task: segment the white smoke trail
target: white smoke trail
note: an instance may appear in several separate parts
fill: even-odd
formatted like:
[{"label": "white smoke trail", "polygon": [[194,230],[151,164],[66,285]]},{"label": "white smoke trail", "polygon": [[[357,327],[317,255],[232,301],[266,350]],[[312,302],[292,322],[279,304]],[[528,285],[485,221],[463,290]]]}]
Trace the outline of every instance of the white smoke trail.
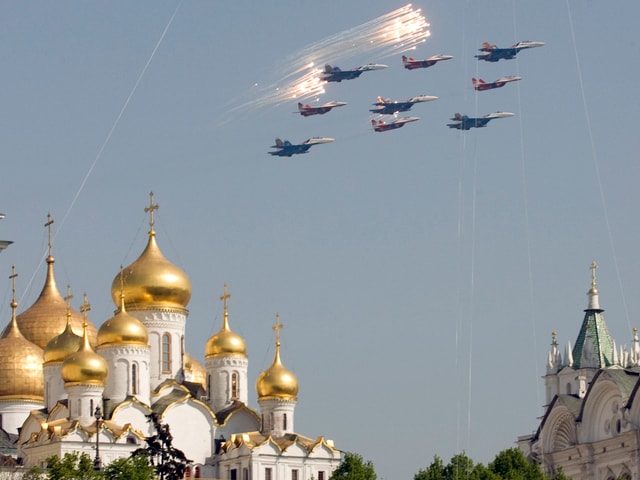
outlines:
[{"label": "white smoke trail", "polygon": [[266,85],[255,84],[249,95],[253,97],[230,111],[250,110],[275,105],[295,99],[302,99],[314,97],[324,93],[325,82],[319,78],[323,65],[343,62],[352,57],[365,54],[380,59],[415,49],[418,44],[425,42],[430,35],[429,25],[420,9],[413,9],[413,5],[409,4],[398,9],[360,25],[338,33],[306,46],[274,65],[274,72],[284,72],[277,82]]}]

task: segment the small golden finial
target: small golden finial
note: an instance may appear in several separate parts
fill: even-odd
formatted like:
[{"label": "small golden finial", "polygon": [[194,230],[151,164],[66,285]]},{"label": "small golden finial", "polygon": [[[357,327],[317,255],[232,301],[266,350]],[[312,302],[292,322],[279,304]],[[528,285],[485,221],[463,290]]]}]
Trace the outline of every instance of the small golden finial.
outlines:
[{"label": "small golden finial", "polygon": [[50,212],[49,212],[47,216],[47,221],[44,225],[48,230],[48,256],[51,257],[52,255],[52,243],[51,226],[54,222],[54,221]]},{"label": "small golden finial", "polygon": [[276,324],[271,328],[275,331],[276,335],[276,346],[280,346],[280,334],[279,330],[285,326],[279,322],[279,313],[276,313]]},{"label": "small golden finial", "polygon": [[592,285],[591,283],[592,288],[595,288],[596,286],[596,270],[598,267],[597,263],[594,261],[593,261],[590,267],[591,271]]},{"label": "small golden finial", "polygon": [[151,191],[149,195],[150,197],[150,205],[144,209],[145,213],[150,213],[150,221],[149,219],[150,232],[154,232],[154,211],[158,210],[159,209],[159,205],[154,203],[153,199],[154,195],[152,191]]},{"label": "small golden finial", "polygon": [[224,287],[224,292],[222,296],[220,296],[220,300],[223,301],[223,306],[224,314],[227,315],[227,301],[231,296],[227,291],[227,285],[225,282]]}]

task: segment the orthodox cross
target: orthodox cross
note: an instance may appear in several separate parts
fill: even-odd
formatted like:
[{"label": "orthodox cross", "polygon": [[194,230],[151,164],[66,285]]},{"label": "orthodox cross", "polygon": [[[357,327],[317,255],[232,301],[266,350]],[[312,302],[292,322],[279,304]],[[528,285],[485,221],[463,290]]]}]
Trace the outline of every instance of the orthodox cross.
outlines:
[{"label": "orthodox cross", "polygon": [[227,291],[227,285],[225,282],[224,287],[224,292],[223,294],[220,298],[221,301],[223,301],[223,307],[225,314],[227,311],[227,301],[231,296]]},{"label": "orthodox cross", "polygon": [[159,205],[158,204],[154,204],[153,199],[154,195],[152,191],[151,191],[149,195],[150,195],[150,205],[144,209],[145,213],[149,212],[150,214],[150,219],[149,223],[150,227],[150,230],[153,231],[154,223],[154,211],[159,209]]},{"label": "orthodox cross", "polygon": [[83,296],[83,304],[80,308],[80,311],[84,314],[85,320],[86,322],[87,314],[91,309],[91,306],[87,298],[86,291]]},{"label": "orthodox cross", "polygon": [[49,212],[47,217],[47,221],[44,225],[48,230],[48,246],[49,256],[51,256],[52,252],[51,228],[51,225],[55,222],[52,218],[51,213]]},{"label": "orthodox cross", "polygon": [[70,300],[74,297],[71,292],[71,288],[69,284],[67,286],[67,294],[64,298],[64,299],[69,307],[70,305]]},{"label": "orthodox cross", "polygon": [[593,261],[590,267],[591,271],[592,283],[592,287],[594,287],[596,286],[595,275],[596,270],[598,267],[597,263],[594,261]]},{"label": "orthodox cross", "polygon": [[279,315],[277,312],[276,317],[276,323],[272,328],[276,333],[276,345],[280,346],[280,334],[279,330],[285,326],[279,322]]},{"label": "orthodox cross", "polygon": [[15,279],[18,275],[18,273],[16,271],[15,265],[12,265],[12,274],[8,277],[11,279],[12,283],[12,290],[14,300],[16,296],[16,290],[15,286],[16,282]]}]

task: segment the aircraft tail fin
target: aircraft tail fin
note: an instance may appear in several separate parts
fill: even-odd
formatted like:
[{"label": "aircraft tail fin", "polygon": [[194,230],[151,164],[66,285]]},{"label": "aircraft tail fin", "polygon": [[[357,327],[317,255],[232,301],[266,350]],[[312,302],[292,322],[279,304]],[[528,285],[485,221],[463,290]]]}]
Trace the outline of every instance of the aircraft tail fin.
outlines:
[{"label": "aircraft tail fin", "polygon": [[277,147],[281,147],[285,145],[284,144],[283,142],[280,138],[276,138],[275,140],[275,144]]},{"label": "aircraft tail fin", "polygon": [[299,110],[301,110],[302,112],[303,108],[303,104],[300,102],[298,102],[298,106]]},{"label": "aircraft tail fin", "polygon": [[408,59],[404,54],[402,57],[403,64],[404,63],[406,63]]},{"label": "aircraft tail fin", "polygon": [[324,69],[324,73],[332,73],[334,69],[329,64],[325,64]]},{"label": "aircraft tail fin", "polygon": [[377,96],[377,103],[385,103],[384,99],[380,96]]}]

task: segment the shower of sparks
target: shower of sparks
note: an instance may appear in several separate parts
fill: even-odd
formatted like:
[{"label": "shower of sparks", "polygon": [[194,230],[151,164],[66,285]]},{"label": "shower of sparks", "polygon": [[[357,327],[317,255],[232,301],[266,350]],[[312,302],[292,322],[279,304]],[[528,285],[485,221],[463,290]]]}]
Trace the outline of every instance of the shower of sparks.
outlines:
[{"label": "shower of sparks", "polygon": [[232,109],[233,111],[259,108],[281,104],[285,102],[318,97],[325,92],[326,83],[319,78],[325,64],[341,63],[351,57],[364,54],[380,59],[415,49],[418,44],[425,42],[430,35],[429,25],[420,9],[413,9],[412,4],[405,6],[365,23],[313,43],[290,55],[274,66],[274,72],[285,72],[279,80],[269,85],[261,85],[256,83],[250,93],[252,99]]}]

